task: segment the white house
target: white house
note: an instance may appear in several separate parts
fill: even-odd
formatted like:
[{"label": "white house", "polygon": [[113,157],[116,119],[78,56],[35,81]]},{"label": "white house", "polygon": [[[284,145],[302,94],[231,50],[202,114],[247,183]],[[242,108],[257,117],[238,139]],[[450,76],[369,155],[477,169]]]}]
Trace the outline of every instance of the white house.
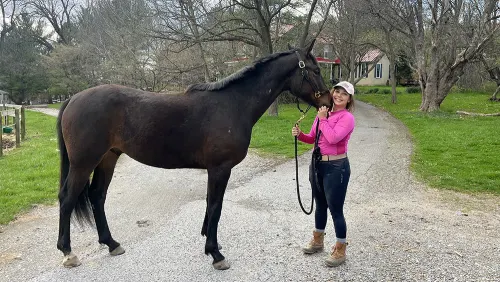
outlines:
[{"label": "white house", "polygon": [[[355,79],[362,77],[356,85],[365,85],[369,86],[380,85],[387,85],[390,78],[389,72],[390,68],[390,63],[388,57],[379,50],[375,49],[367,52],[359,61],[356,67],[354,74]],[[367,70],[371,68],[375,63],[375,65],[371,71],[367,73]],[[380,56],[380,60],[376,61]]]}]

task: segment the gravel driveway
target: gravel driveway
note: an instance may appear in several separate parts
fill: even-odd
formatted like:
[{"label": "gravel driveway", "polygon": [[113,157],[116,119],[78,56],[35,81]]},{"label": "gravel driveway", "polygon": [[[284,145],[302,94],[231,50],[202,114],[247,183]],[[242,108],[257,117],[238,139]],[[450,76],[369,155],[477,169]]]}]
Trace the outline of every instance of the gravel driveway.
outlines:
[{"label": "gravel driveway", "polygon": [[[126,250],[126,254],[116,257],[109,256],[107,249],[98,245],[95,228],[72,226],[72,244],[74,252],[81,258],[82,266],[67,270],[61,266],[62,254],[56,249],[58,212],[56,207],[38,207],[17,221],[2,228],[0,235],[0,281],[283,281],[500,281],[500,197],[473,197],[452,192],[444,192],[428,188],[416,181],[409,168],[412,145],[406,128],[391,116],[359,101],[355,113],[357,126],[351,140],[349,154],[352,172],[345,208],[348,227],[348,261],[338,268],[327,268],[322,264],[326,253],[309,256],[303,255],[300,249],[310,239],[314,218],[303,214],[298,206],[295,189],[295,164],[293,160],[265,159],[251,151],[245,160],[233,170],[226,194],[219,227],[219,240],[223,247],[222,251],[232,266],[228,271],[215,271],[211,265],[212,258],[203,254],[205,238],[199,235],[205,210],[206,172],[202,170],[164,170],[145,166],[125,156],[120,158],[111,186],[106,206],[111,232]],[[310,197],[307,175],[309,153],[299,159],[300,180],[303,187],[303,199],[308,206]],[[326,244],[335,243],[331,219],[327,227]]]}]

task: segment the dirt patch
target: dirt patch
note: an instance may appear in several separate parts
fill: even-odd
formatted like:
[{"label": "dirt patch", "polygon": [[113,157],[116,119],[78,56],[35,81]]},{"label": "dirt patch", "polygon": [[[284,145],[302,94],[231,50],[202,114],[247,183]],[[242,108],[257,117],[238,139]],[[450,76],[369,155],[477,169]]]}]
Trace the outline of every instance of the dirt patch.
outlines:
[{"label": "dirt patch", "polygon": [[4,151],[9,151],[15,148],[16,144],[15,135],[13,134],[2,134],[2,144],[1,144]]},{"label": "dirt patch", "polygon": [[484,193],[472,195],[453,191],[428,188],[426,192],[429,200],[431,201],[438,202],[452,209],[456,209],[458,213],[466,214],[470,212],[479,212],[496,215],[500,213],[500,196]]},{"label": "dirt patch", "polygon": [[41,216],[29,213],[28,214],[24,214],[22,215],[16,216],[15,221],[14,219],[13,223],[17,223],[28,222],[33,221],[40,218],[40,217]]}]

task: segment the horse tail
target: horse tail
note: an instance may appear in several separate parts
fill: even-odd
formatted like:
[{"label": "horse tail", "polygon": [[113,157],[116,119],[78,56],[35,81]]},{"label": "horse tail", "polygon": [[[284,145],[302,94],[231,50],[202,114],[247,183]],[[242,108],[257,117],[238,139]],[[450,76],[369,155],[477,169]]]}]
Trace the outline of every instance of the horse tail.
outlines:
[{"label": "horse tail", "polygon": [[62,190],[67,177],[69,172],[69,160],[67,151],[65,143],[62,134],[62,127],[61,122],[63,113],[69,102],[71,98],[63,102],[61,106],[58,114],[56,128],[57,126],[58,144],[60,156],[60,191]]},{"label": "horse tail", "polygon": [[[56,127],[57,127],[58,143],[59,150],[60,154],[60,179],[59,190],[60,195],[64,195],[68,192],[63,190],[68,188],[64,185],[68,176],[70,163],[66,146],[62,133],[62,126],[61,124],[64,111],[72,98],[70,98],[63,102],[58,115]],[[90,212],[91,210],[91,205],[88,192],[89,191],[90,181],[87,181],[83,190],[78,197],[74,210],[74,215],[81,226],[86,223],[93,225],[93,223]]]}]

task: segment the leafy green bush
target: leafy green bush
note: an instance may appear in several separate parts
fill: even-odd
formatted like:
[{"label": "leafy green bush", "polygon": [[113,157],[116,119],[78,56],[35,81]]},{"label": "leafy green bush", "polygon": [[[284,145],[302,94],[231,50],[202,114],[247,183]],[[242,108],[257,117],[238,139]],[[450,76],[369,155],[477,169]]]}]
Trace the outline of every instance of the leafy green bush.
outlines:
[{"label": "leafy green bush", "polygon": [[378,93],[379,89],[377,88],[372,88],[368,90],[367,93],[369,94],[374,93]]},{"label": "leafy green bush", "polygon": [[420,93],[421,91],[420,87],[407,87],[406,90],[407,93]]}]

